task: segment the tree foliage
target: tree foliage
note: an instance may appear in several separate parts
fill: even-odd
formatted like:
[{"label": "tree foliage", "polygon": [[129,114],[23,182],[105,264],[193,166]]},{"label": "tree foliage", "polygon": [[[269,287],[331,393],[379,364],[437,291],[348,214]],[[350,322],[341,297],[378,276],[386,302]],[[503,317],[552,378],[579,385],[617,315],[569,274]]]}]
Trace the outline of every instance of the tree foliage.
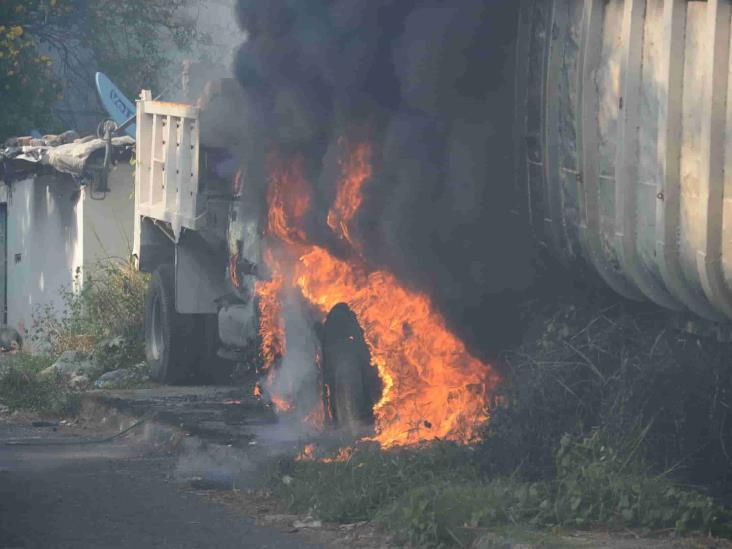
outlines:
[{"label": "tree foliage", "polygon": [[82,80],[91,84],[94,69],[104,71],[130,96],[134,97],[142,87],[155,87],[171,56],[171,50],[186,50],[198,37],[190,0],[4,0],[0,4],[0,100],[3,106],[3,114],[0,118],[0,138],[25,133],[33,127],[54,129],[53,104],[62,97],[62,80]]}]

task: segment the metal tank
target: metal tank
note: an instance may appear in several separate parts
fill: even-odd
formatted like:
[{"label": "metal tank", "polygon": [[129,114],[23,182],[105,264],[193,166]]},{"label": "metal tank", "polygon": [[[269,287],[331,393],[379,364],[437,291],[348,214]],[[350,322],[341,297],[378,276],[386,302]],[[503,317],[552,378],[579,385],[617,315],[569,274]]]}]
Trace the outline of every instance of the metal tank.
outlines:
[{"label": "metal tank", "polygon": [[691,312],[707,320],[726,321],[732,317],[732,86],[730,75],[731,4],[728,0],[528,0],[521,3],[517,49],[517,134],[519,138],[519,185],[527,195],[532,222],[561,259],[568,264],[583,259],[616,292],[631,299],[648,299],[669,309]]}]

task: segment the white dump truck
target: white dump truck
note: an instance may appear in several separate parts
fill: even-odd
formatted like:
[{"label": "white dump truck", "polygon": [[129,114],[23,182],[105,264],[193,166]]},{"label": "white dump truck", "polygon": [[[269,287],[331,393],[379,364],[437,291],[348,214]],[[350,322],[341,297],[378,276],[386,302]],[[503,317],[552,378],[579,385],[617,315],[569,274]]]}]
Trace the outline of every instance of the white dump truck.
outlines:
[{"label": "white dump truck", "polygon": [[[233,144],[221,122],[223,118],[217,109],[230,108],[241,98],[238,84],[231,79],[209,83],[197,106],[153,100],[149,91],[143,91],[137,103],[136,134],[136,164],[134,252],[140,270],[152,274],[146,312],[146,350],[154,379],[170,383],[183,382],[195,373],[216,379],[226,377],[227,366],[240,358],[238,354],[248,347],[257,330],[253,296],[253,278],[231,282],[239,267],[230,264],[229,235],[235,229],[234,246],[242,246],[241,234],[251,233],[245,244],[257,246],[256,227],[242,227],[238,225],[234,202],[237,164],[226,147]],[[257,249],[248,249],[239,257],[257,257]],[[206,372],[195,372],[198,364],[206,364]]]}]

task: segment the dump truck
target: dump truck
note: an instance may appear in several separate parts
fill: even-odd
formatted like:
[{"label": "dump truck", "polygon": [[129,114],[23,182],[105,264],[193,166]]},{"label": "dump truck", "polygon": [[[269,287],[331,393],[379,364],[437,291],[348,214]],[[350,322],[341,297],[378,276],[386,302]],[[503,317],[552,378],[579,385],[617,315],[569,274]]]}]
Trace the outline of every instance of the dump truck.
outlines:
[{"label": "dump truck", "polygon": [[[570,269],[587,268],[599,279],[624,298],[652,301],[718,333],[727,333],[732,315],[732,170],[732,87],[730,53],[731,4],[721,0],[525,0],[520,3],[515,42],[514,122],[516,193],[521,196],[536,238]],[[243,360],[258,331],[257,310],[254,297],[260,257],[258,207],[243,200],[236,186],[236,162],[216,122],[207,123],[207,113],[217,101],[236,96],[234,80],[213,83],[197,106],[154,101],[146,90],[137,103],[137,142],[134,252],[141,270],[152,274],[146,314],[146,350],[155,380],[180,382],[199,364],[205,364],[210,376],[226,375],[226,364]],[[344,369],[341,395],[332,395],[343,415],[373,405],[375,396],[362,397],[369,384],[355,373],[369,359],[339,343],[358,336],[357,318],[339,309],[335,340],[330,343]]]}]

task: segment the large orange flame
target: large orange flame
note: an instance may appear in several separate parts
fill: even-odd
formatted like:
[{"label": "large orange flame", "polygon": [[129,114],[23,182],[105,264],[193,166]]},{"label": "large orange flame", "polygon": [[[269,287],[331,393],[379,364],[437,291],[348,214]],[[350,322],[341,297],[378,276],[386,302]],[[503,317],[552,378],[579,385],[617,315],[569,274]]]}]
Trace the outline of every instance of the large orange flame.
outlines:
[{"label": "large orange flame", "polygon": [[270,159],[271,169],[271,178],[267,197],[268,207],[268,234],[288,243],[303,242],[307,240],[303,226],[303,220],[310,206],[310,191],[309,186],[304,176],[303,158],[299,156],[294,157],[289,164],[279,163],[271,155]]},{"label": "large orange flame", "polygon": [[[445,439],[466,442],[476,439],[476,430],[488,417],[487,405],[488,395],[499,380],[494,371],[469,353],[462,341],[451,332],[427,295],[406,287],[386,270],[369,270],[361,254],[347,261],[335,257],[325,248],[309,243],[302,222],[309,206],[308,187],[302,174],[302,162],[297,160],[285,167],[277,167],[272,172],[268,197],[268,234],[271,246],[283,246],[296,261],[288,265],[276,260],[270,249],[264,258],[273,275],[271,281],[258,284],[264,357],[270,363],[285,353],[285,336],[279,301],[284,287],[296,288],[325,317],[332,307],[341,302],[346,303],[357,316],[383,385],[382,398],[375,406],[375,439],[384,447],[416,444],[424,440]],[[328,226],[360,252],[361,244],[352,240],[350,225],[362,202],[361,187],[371,175],[371,149],[368,143],[346,148],[347,156],[341,161],[342,175],[335,202],[327,217]]]},{"label": "large orange flame", "polygon": [[[268,370],[277,359],[285,355],[285,343],[284,322],[280,297],[284,284],[283,274],[274,271],[272,277],[267,281],[256,281],[255,290],[258,296],[259,317],[262,352],[264,363],[264,369]],[[276,265],[274,259],[272,250],[266,249],[264,253],[265,263],[271,268]]]}]

